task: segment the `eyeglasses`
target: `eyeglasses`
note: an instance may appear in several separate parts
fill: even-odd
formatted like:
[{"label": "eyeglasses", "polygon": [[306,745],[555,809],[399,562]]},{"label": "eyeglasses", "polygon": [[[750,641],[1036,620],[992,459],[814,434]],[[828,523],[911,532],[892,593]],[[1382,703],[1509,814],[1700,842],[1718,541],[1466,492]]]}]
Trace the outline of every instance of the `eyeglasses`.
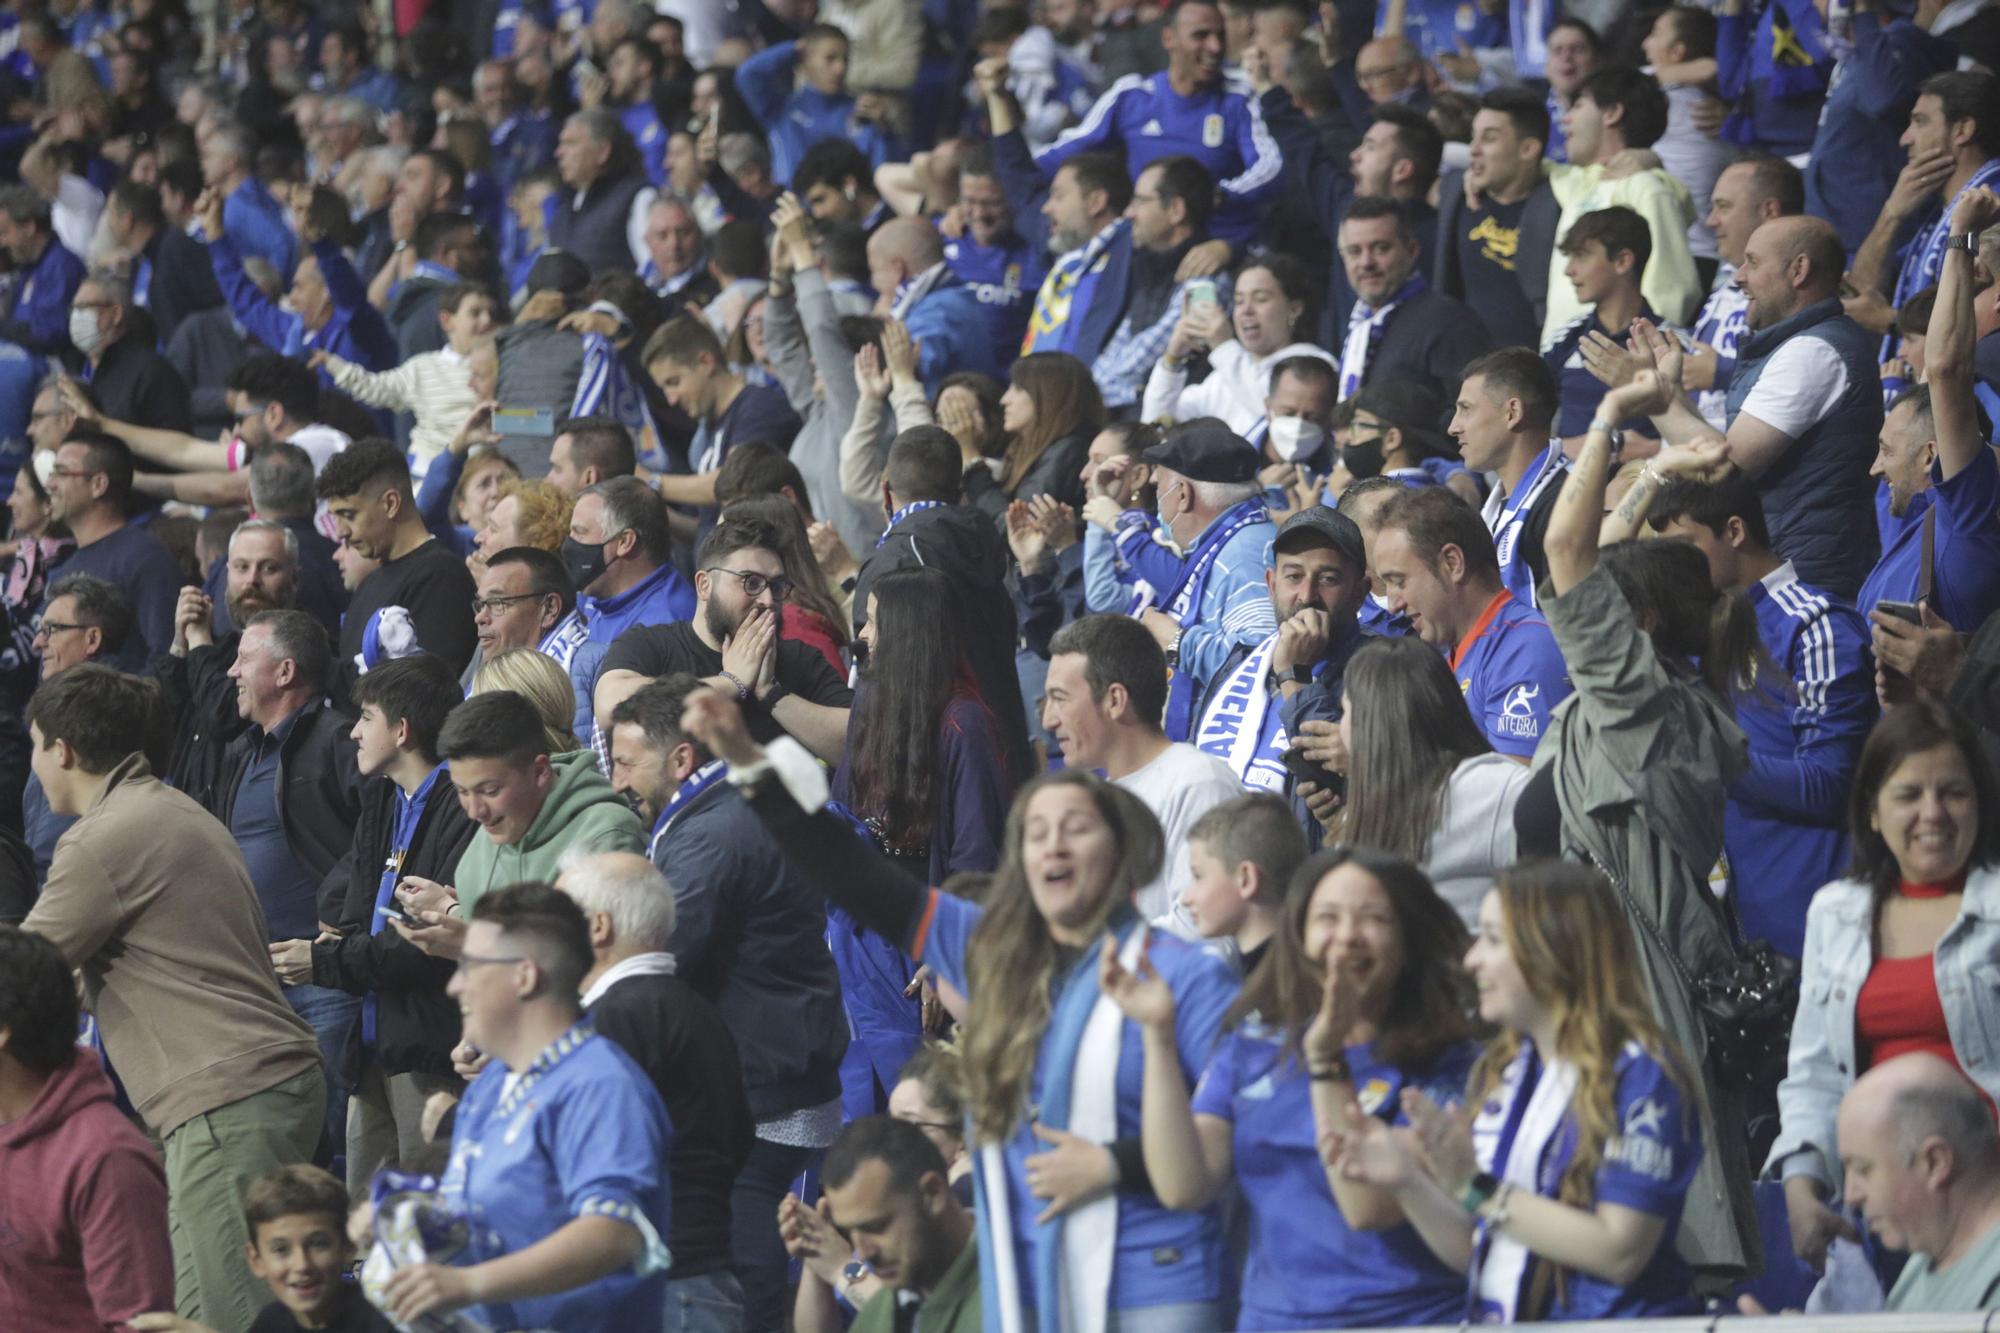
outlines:
[{"label": "eyeglasses", "polygon": [[957,1135],[964,1133],[964,1124],[957,1122],[942,1122],[916,1119],[900,1116],[893,1117],[920,1129],[948,1132]]},{"label": "eyeglasses", "polygon": [[60,622],[44,620],[36,628],[32,639],[39,641],[44,641],[61,632],[79,631],[91,628],[87,624]]},{"label": "eyeglasses", "polygon": [[461,953],[457,960],[456,971],[462,974],[475,967],[489,965],[504,965],[517,964],[528,960],[522,956],[483,956],[465,953]]},{"label": "eyeglasses", "polygon": [[267,405],[253,405],[246,406],[234,414],[234,421],[240,423],[253,417],[260,416],[265,412]]},{"label": "eyeglasses", "polygon": [[58,466],[51,469],[49,475],[51,479],[86,478],[102,474],[100,469],[77,469]]},{"label": "eyeglasses", "polygon": [[794,585],[784,576],[768,577],[756,572],[740,571],[717,566],[709,568],[703,572],[728,574],[739,581],[746,595],[753,599],[762,596],[768,589],[774,601],[785,601]]},{"label": "eyeglasses", "polygon": [[546,594],[529,593],[516,595],[496,596],[473,599],[470,604],[475,617],[485,614],[498,614],[514,604],[524,601],[535,600]]}]

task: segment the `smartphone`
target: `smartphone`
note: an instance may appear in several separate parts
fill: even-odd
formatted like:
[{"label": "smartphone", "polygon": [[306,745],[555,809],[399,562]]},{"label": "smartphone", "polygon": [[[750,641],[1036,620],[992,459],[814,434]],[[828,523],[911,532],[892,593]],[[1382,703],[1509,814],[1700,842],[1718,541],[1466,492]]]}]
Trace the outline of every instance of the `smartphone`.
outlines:
[{"label": "smartphone", "polygon": [[1187,283],[1186,298],[1186,307],[1190,312],[1198,305],[1219,305],[1219,299],[1215,282],[1211,279],[1193,279]]},{"label": "smartphone", "polygon": [[413,928],[419,928],[422,924],[409,915],[407,911],[392,900],[380,909],[385,919],[396,921]]},{"label": "smartphone", "polygon": [[502,436],[538,438],[548,438],[554,434],[555,414],[552,408],[512,407],[496,407],[491,414],[492,430]]},{"label": "smartphone", "polygon": [[1301,750],[1295,748],[1286,750],[1281,757],[1285,768],[1297,781],[1314,783],[1321,788],[1341,796],[1345,795],[1346,775],[1327,768],[1307,758]]},{"label": "smartphone", "polygon": [[1876,603],[1876,608],[1885,614],[1905,621],[1914,625],[1921,625],[1922,621],[1918,605],[1913,602],[1883,600]]}]

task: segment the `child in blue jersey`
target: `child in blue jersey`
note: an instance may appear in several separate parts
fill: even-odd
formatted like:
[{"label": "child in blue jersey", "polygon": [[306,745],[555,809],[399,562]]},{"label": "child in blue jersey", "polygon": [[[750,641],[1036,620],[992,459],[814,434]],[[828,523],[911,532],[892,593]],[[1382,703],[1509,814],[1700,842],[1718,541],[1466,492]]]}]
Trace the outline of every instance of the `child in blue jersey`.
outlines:
[{"label": "child in blue jersey", "polygon": [[1309,859],[1292,878],[1280,928],[1268,953],[1225,1018],[1228,1030],[1191,1097],[1171,1053],[1174,1001],[1146,958],[1128,970],[1108,947],[1100,953],[1100,985],[1147,1034],[1147,1083],[1142,1140],[1148,1174],[1163,1203],[1202,1207],[1237,1182],[1249,1211],[1249,1241],[1237,1328],[1252,1330],[1430,1324],[1455,1321],[1464,1304],[1465,1279],[1431,1253],[1389,1192],[1326,1169],[1314,1146],[1325,1135],[1353,1135],[1360,1120],[1406,1126],[1405,1090],[1420,1090],[1435,1103],[1457,1102],[1477,1053],[1465,974],[1457,963],[1466,932],[1420,871],[1406,862],[1373,853],[1331,848]]},{"label": "child in blue jersey", "polygon": [[861,841],[826,805],[825,776],[796,743],[782,738],[765,751],[750,739],[737,704],[710,689],[689,696],[682,731],[727,762],[748,803],[795,863],[812,868],[812,880],[864,927],[890,939],[967,998],[966,1038],[961,1047],[978,1196],[984,1326],[1056,1330],[1110,1309],[1124,1327],[1219,1329],[1223,1289],[1221,1229],[1217,1210],[1171,1211],[1152,1193],[1138,1142],[1148,1040],[1098,988],[1099,950],[1108,939],[1132,959],[1145,950],[1176,1005],[1173,1043],[1183,1079],[1204,1066],[1238,985],[1226,964],[1190,943],[1149,933],[1130,903],[1134,892],[1158,876],[1163,837],[1150,811],[1124,790],[1075,769],[1044,775],[1022,788],[1009,815],[1000,865],[979,906],[918,884]]},{"label": "child in blue jersey", "polygon": [[1473,1071],[1467,1110],[1442,1108],[1420,1089],[1402,1093],[1414,1134],[1398,1134],[1374,1118],[1324,1144],[1340,1175],[1389,1191],[1438,1258],[1471,1274],[1471,1320],[1482,1323],[1665,1317],[1695,1312],[1691,1271],[1674,1249],[1683,1205],[1702,1156],[1701,1083],[1655,1021],[1620,900],[1598,871],[1570,863],[1544,860],[1506,872],[1481,905],[1478,934],[1466,956],[1482,1018],[1502,1027]]}]

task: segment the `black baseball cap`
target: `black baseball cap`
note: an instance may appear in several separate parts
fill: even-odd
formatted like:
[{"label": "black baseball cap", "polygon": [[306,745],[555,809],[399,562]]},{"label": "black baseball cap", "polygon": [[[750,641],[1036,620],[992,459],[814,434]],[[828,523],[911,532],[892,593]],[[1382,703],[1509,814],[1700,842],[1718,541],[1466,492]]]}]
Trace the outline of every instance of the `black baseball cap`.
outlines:
[{"label": "black baseball cap", "polygon": [[1244,438],[1220,425],[1192,425],[1173,433],[1163,442],[1144,451],[1143,461],[1166,467],[1192,480],[1216,483],[1240,483],[1254,480],[1262,461],[1260,452]]},{"label": "black baseball cap", "polygon": [[1325,505],[1313,505],[1297,511],[1281,526],[1273,548],[1275,552],[1283,554],[1329,546],[1349,558],[1358,566],[1366,568],[1367,560],[1363,535],[1351,518]]}]

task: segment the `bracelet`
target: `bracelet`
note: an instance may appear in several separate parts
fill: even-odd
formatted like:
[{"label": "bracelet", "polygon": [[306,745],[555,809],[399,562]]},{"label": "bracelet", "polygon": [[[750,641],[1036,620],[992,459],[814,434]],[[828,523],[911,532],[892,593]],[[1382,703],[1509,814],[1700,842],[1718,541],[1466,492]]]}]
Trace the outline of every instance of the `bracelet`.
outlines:
[{"label": "bracelet", "polygon": [[736,687],[738,703],[748,700],[751,694],[749,686],[739,678],[727,670],[719,670],[718,674],[729,681]]},{"label": "bracelet", "polygon": [[786,687],[780,683],[774,683],[768,691],[759,699],[759,703],[768,711],[773,709],[784,698],[790,696],[792,692]]},{"label": "bracelet", "polygon": [[1339,1056],[1324,1065],[1308,1067],[1308,1079],[1313,1082],[1352,1082],[1351,1068],[1344,1056]]},{"label": "bracelet", "polygon": [[1616,430],[1615,424],[1600,417],[1594,417],[1589,424],[1587,433],[1596,432],[1602,432],[1608,436],[1615,434]]},{"label": "bracelet", "polygon": [[1653,462],[1649,460],[1641,469],[1641,478],[1656,490],[1664,490],[1668,484],[1668,479],[1658,471]]},{"label": "bracelet", "polygon": [[1978,232],[1967,232],[1956,235],[1948,236],[1943,248],[1947,253],[1953,250],[1962,250],[1970,254],[1976,254],[1978,247]]},{"label": "bracelet", "polygon": [[1490,1172],[1476,1172],[1458,1200],[1467,1214],[1477,1214],[1480,1208],[1500,1190],[1501,1182]]}]

